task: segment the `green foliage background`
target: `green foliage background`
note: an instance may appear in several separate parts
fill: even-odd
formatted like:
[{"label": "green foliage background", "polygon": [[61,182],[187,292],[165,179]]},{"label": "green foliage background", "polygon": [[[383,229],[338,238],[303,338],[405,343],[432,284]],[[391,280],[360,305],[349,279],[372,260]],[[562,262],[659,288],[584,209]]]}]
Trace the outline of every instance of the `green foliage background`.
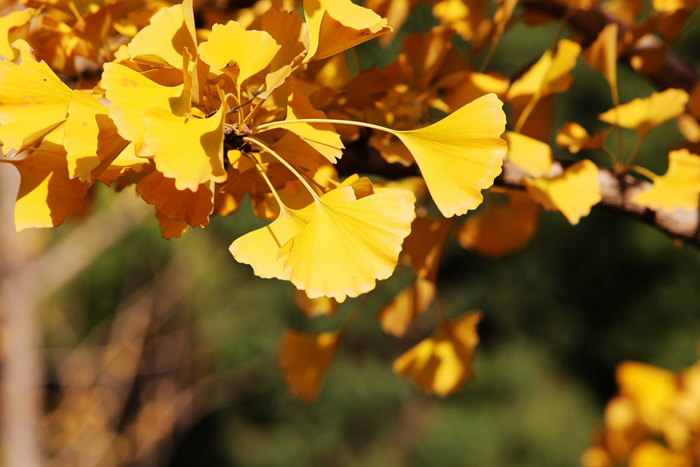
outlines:
[{"label": "green foliage background", "polygon": [[[290,284],[256,278],[248,266],[235,263],[226,250],[232,239],[263,224],[246,205],[232,217],[214,219],[207,230],[192,229],[182,240],[162,241],[154,219],[103,256],[53,302],[66,313],[77,333],[64,333],[48,307],[43,323],[49,348],[75,345],[110,319],[121,299],[156,276],[169,259],[180,254],[188,272],[204,271],[191,285],[176,319],[191,323],[198,355],[193,372],[216,373],[221,381],[219,409],[199,421],[191,432],[183,434],[169,463],[172,467],[203,465],[230,466],[352,466],[575,466],[590,441],[594,426],[601,422],[605,401],[615,393],[614,369],[621,361],[633,359],[676,370],[696,362],[700,329],[698,289],[700,282],[700,251],[690,246],[675,247],[669,238],[647,226],[598,208],[574,228],[559,214],[544,211],[536,238],[523,250],[499,260],[489,260],[462,249],[450,239],[437,283],[447,311],[452,317],[475,308],[485,311],[475,363],[476,378],[461,394],[444,400],[424,395],[391,371],[392,360],[431,332],[436,318],[428,312],[403,340],[383,335],[373,314],[407,279],[401,273],[373,298],[345,339],[317,402],[310,407],[289,396],[274,361],[284,327],[313,331],[334,330],[357,300],[343,304],[338,317],[308,320],[293,306]],[[577,121],[593,133],[605,127],[595,117],[612,106],[605,80],[579,59],[571,91],[556,98],[556,130],[567,120]],[[515,26],[506,33],[489,68],[511,75],[548,48],[555,24],[537,27]],[[672,121],[651,132],[638,161],[657,173],[665,172],[667,149],[682,140]],[[397,53],[403,33],[430,28],[429,8],[422,5],[387,52],[373,42],[358,48],[363,68],[387,63]],[[653,84],[621,65],[620,90],[622,103],[651,93]],[[672,49],[698,69],[700,62],[700,27],[684,32]],[[576,159],[565,151],[557,151],[555,157]],[[626,134],[626,146],[630,151],[635,137]],[[598,164],[605,161],[588,153]],[[479,65],[483,53],[472,62]]]}]

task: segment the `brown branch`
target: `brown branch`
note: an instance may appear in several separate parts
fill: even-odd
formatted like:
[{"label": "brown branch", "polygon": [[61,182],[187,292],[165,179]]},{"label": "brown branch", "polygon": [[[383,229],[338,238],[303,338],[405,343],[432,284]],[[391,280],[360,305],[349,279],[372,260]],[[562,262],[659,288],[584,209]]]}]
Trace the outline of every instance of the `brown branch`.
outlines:
[{"label": "brown branch", "polygon": [[[654,212],[631,202],[631,198],[637,193],[651,186],[649,182],[640,181],[629,175],[618,177],[610,170],[600,168],[601,201],[597,206],[612,210],[622,215],[642,221],[672,237],[700,247],[700,211],[678,209],[670,213],[662,211]],[[390,179],[397,179],[413,176],[420,176],[420,171],[416,165],[406,167],[399,164],[391,164],[386,162],[371,145],[369,147],[362,138],[347,148],[342,159],[338,163],[337,168],[340,174],[345,176],[356,173],[365,173],[377,175]],[[524,189],[525,172],[506,160],[503,167],[503,172],[496,180],[495,185]],[[556,161],[552,172],[561,172],[568,163]]]}]

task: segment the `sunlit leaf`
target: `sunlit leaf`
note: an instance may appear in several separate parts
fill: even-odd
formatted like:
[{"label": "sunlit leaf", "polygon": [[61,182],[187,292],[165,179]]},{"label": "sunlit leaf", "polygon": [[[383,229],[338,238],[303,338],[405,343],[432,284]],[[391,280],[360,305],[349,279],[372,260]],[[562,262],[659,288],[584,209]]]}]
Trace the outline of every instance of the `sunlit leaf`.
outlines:
[{"label": "sunlit leaf", "polygon": [[635,130],[643,137],[653,128],[665,122],[682,114],[689,99],[688,93],[680,89],[668,89],[659,93],[653,93],[649,98],[637,98],[628,103],[609,110],[599,116],[600,120],[608,123]]},{"label": "sunlit leaf", "polygon": [[143,141],[153,153],[157,169],[167,177],[175,179],[175,187],[180,190],[187,189],[196,192],[201,184],[211,181],[222,182],[226,180],[227,174],[223,164],[224,122],[227,108],[224,102],[217,113],[209,118],[180,117],[173,115],[170,111],[159,108],[152,109],[141,118],[147,129]]},{"label": "sunlit leaf", "polygon": [[410,150],[420,169],[436,204],[444,216],[449,217],[463,214],[479,205],[484,200],[480,190],[490,187],[501,171],[502,161],[507,149],[506,144],[499,136],[505,131],[505,115],[502,110],[502,102],[493,94],[488,94],[459,109],[442,120],[430,126],[417,130],[393,132]]},{"label": "sunlit leaf", "polygon": [[138,153],[143,143],[143,136],[146,131],[146,127],[142,121],[144,114],[150,110],[156,108],[172,111],[179,106],[178,100],[185,99],[190,100],[190,94],[185,92],[185,85],[171,86],[163,86],[151,80],[139,73],[125,66],[114,63],[105,63],[101,83],[106,92],[107,99],[111,102],[108,112],[109,116],[117,126],[119,133],[123,138],[134,142]]},{"label": "sunlit leaf", "polygon": [[549,173],[553,160],[550,145],[524,135],[508,131],[503,136],[508,145],[507,158],[514,164],[522,169],[529,175],[533,177],[537,177]]},{"label": "sunlit leaf", "polygon": [[50,135],[46,138],[38,150],[27,155],[23,160],[12,160],[12,164],[16,167],[20,175],[20,184],[15,205],[15,227],[18,232],[27,228],[55,227],[63,223],[66,217],[81,208],[89,185],[78,180],[69,178],[65,154],[57,143],[51,142],[52,138],[60,142],[62,138],[62,131],[54,131],[54,138]]},{"label": "sunlit leaf", "polygon": [[571,85],[572,79],[570,72],[576,65],[577,58],[581,51],[581,46],[577,43],[567,39],[562,39],[559,43],[556,51],[553,55],[548,49],[541,57],[526,73],[512,84],[507,94],[507,99],[511,100],[520,96],[532,96],[539,92],[544,96],[554,93],[559,93],[567,91]]},{"label": "sunlit leaf", "polygon": [[30,8],[23,11],[15,11],[0,17],[0,56],[11,61],[15,61],[18,57],[18,50],[10,46],[18,39],[26,40],[29,32],[29,23],[35,14],[36,10]]},{"label": "sunlit leaf", "polygon": [[671,212],[678,208],[689,209],[697,209],[700,204],[700,156],[690,153],[686,148],[669,152],[669,166],[665,175],[655,177],[652,187],[633,196],[631,201],[654,210],[660,209]]},{"label": "sunlit leaf", "polygon": [[309,52],[305,59],[306,61],[322,59],[343,51],[392,30],[388,25],[387,20],[382,18],[372,11],[354,4],[351,0],[304,0],[303,7],[309,31]]},{"label": "sunlit leaf", "polygon": [[649,365],[637,362],[625,362],[617,367],[616,377],[621,395],[630,398],[638,408],[642,417],[647,424],[655,428],[660,428],[663,418],[668,414],[677,392],[677,378],[673,372]]},{"label": "sunlit leaf", "polygon": [[[410,231],[410,225],[415,216],[414,209],[415,198],[410,191],[396,189],[374,194],[350,202],[336,203],[330,200],[316,202],[314,215],[307,226],[284,245],[278,259],[284,262],[284,271],[290,273],[290,279],[297,288],[304,290],[311,299],[327,295],[342,303],[347,296],[354,297],[373,289],[376,281],[388,278],[394,270],[403,241]],[[345,187],[333,191],[347,191],[353,187]]]},{"label": "sunlit leaf", "polygon": [[226,25],[214,24],[208,40],[199,46],[200,58],[214,69],[223,70],[232,62],[236,65],[238,72],[236,84],[240,87],[248,78],[267,67],[278,52],[280,47],[266,31],[248,31],[235,21],[229,21]]},{"label": "sunlit leaf", "polygon": [[144,28],[129,42],[128,49],[129,56],[134,60],[156,65],[166,65],[178,69],[182,67],[184,50],[187,49],[191,55],[195,54],[197,41],[195,33],[194,18],[192,10],[192,0],[184,0],[182,4],[178,4],[168,8],[162,8],[151,18],[150,25]]},{"label": "sunlit leaf", "polygon": [[577,225],[581,217],[587,216],[590,212],[591,207],[601,201],[600,184],[598,180],[598,168],[594,163],[586,159],[568,167],[562,174],[552,177],[541,177],[534,180],[526,179],[525,183],[529,194],[547,210],[560,211],[572,225]]},{"label": "sunlit leaf", "polygon": [[12,149],[20,151],[36,142],[64,122],[72,92],[55,74],[46,63],[36,61],[32,55],[30,46],[23,40],[17,40],[13,46],[19,51],[21,63],[19,65],[7,60],[0,60],[0,140],[3,144],[3,151],[6,155]]},{"label": "sunlit leaf", "polygon": [[63,144],[67,153],[68,170],[71,178],[77,178],[81,181],[91,183],[93,179],[92,171],[98,168],[103,162],[107,164],[116,159],[129,143],[120,136],[116,126],[108,115],[108,109],[95,97],[83,91],[77,90],[73,94],[68,109],[68,117],[65,124],[65,133]]}]

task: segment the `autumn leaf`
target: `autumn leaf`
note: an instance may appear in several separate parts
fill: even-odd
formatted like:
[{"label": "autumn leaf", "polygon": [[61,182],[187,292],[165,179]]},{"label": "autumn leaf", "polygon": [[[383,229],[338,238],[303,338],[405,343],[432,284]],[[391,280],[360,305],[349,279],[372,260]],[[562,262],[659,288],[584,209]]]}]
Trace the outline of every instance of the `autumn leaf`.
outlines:
[{"label": "autumn leaf", "polygon": [[325,333],[318,335],[313,335],[286,329],[278,355],[278,364],[291,393],[295,395],[305,402],[310,403],[315,399],[322,383],[335,355],[339,343],[340,335],[336,333]]},{"label": "autumn leaf", "polygon": [[454,321],[442,320],[436,331],[432,336],[425,339],[396,359],[393,366],[395,373],[411,379],[422,391],[431,394],[435,394],[443,397],[458,392],[466,382],[473,378],[472,361],[475,348],[479,341],[476,329],[477,325],[481,319],[481,313],[466,314]]},{"label": "autumn leaf", "polygon": [[572,225],[578,224],[580,218],[589,215],[591,207],[601,201],[600,184],[598,180],[598,168],[594,163],[586,159],[569,167],[562,173],[553,177],[541,177],[534,180],[526,179],[525,182],[528,193],[547,210],[560,211]]},{"label": "autumn leaf", "polygon": [[650,188],[639,193],[632,197],[630,201],[654,210],[663,210],[671,212],[678,208],[689,209],[697,209],[700,204],[700,156],[690,153],[686,148],[669,152],[669,167],[665,175],[655,177]]}]

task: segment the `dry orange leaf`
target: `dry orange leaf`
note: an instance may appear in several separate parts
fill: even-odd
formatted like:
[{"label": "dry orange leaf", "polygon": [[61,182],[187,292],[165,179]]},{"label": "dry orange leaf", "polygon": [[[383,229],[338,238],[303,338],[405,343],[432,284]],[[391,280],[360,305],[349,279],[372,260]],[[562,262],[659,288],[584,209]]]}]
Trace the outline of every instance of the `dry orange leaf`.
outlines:
[{"label": "dry orange leaf", "polygon": [[408,287],[397,295],[387,304],[379,310],[377,317],[384,332],[401,338],[413,322],[429,308],[434,298],[436,289],[434,282],[419,277]]},{"label": "dry orange leaf", "polygon": [[529,175],[533,177],[538,177],[543,175],[549,173],[553,161],[551,149],[549,145],[528,136],[508,131],[503,136],[508,145],[508,149],[507,158],[514,164],[525,171]]},{"label": "dry orange leaf", "polygon": [[175,180],[166,177],[158,171],[155,171],[140,181],[136,187],[137,191],[146,202],[155,206],[161,214],[172,219],[184,221],[191,226],[206,227],[209,223],[209,217],[213,210],[213,194],[209,184],[201,184],[196,192],[187,189],[183,190],[178,190],[175,185]]},{"label": "dry orange leaf", "polygon": [[318,335],[308,334],[286,329],[278,355],[278,364],[291,393],[295,395],[305,402],[310,403],[315,399],[322,383],[335,355],[339,343],[340,335],[336,333],[325,333]]},{"label": "dry orange leaf", "polygon": [[525,183],[529,194],[547,210],[560,211],[572,225],[578,224],[580,218],[589,215],[591,207],[601,201],[600,184],[598,180],[598,167],[591,161],[586,159],[567,168],[562,174],[552,177],[542,177],[534,180],[526,179]]},{"label": "dry orange leaf", "polygon": [[653,128],[665,122],[682,114],[689,99],[688,93],[680,89],[668,89],[659,93],[653,93],[649,98],[637,98],[628,103],[609,110],[599,116],[600,120],[608,123],[635,130],[642,138]]},{"label": "dry orange leaf", "polygon": [[443,100],[451,109],[455,110],[484,95],[491,93],[495,93],[503,101],[510,84],[510,80],[497,72],[489,72],[488,74],[473,72],[466,72],[464,76],[460,76],[459,84],[446,90]]},{"label": "dry orange leaf", "polygon": [[327,297],[321,297],[313,299],[309,298],[304,291],[294,288],[294,303],[307,317],[314,317],[326,315],[331,316],[336,314],[338,304],[334,299]]},{"label": "dry orange leaf", "polygon": [[470,217],[457,229],[457,237],[462,247],[490,257],[496,258],[521,248],[529,242],[536,231],[539,214],[539,206],[527,193],[517,190],[508,190],[500,193],[507,197],[507,203],[503,205],[494,202],[488,205],[485,210]]},{"label": "dry orange leaf", "polygon": [[422,341],[395,360],[393,368],[396,373],[410,379],[424,392],[441,396],[453,394],[459,391],[465,383],[473,378],[472,363],[475,348],[479,341],[477,330],[477,325],[481,319],[481,313],[477,312],[462,316],[454,321],[442,320],[434,334]]},{"label": "dry orange leaf", "polygon": [[686,148],[669,152],[669,166],[665,175],[655,177],[652,187],[635,195],[630,201],[654,210],[660,209],[671,212],[678,208],[689,209],[698,209],[700,197],[700,156],[690,153]]}]

